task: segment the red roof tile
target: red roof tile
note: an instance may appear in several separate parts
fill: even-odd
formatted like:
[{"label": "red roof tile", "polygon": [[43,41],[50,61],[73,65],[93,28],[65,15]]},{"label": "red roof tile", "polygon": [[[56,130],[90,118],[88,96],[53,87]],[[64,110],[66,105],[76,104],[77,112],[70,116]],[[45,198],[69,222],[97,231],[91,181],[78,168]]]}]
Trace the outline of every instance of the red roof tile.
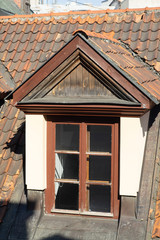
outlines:
[{"label": "red roof tile", "polygon": [[[13,77],[15,78],[18,85],[28,76],[28,72],[32,73],[54,53],[62,47],[65,43],[71,39],[73,33],[80,29],[87,32],[90,36],[92,35],[103,38],[105,36],[112,39],[124,41],[146,61],[152,65],[159,71],[159,68],[157,62],[159,54],[159,25],[157,24],[160,18],[157,12],[160,10],[154,8],[146,10],[147,9],[131,10],[119,10],[111,11],[107,10],[99,11],[79,12],[59,13],[39,15],[20,16],[0,18],[1,45],[0,52],[1,58]],[[33,72],[30,64],[25,62],[28,58],[32,63],[36,59],[40,59],[41,64],[37,60]],[[23,71],[24,79],[18,74]],[[47,54],[49,51],[51,54]]]},{"label": "red roof tile", "polygon": [[129,75],[140,85],[157,99],[160,100],[160,85],[159,76],[153,72],[148,68],[148,65],[144,64],[144,62],[139,60],[136,56],[137,55],[133,56],[133,52],[117,41],[116,43],[113,41],[106,41],[103,39],[98,39],[94,37],[95,38],[91,38],[91,41],[97,44],[97,47],[101,48],[101,51],[113,61],[118,66],[125,72]]},{"label": "red roof tile", "polygon": [[[12,105],[12,101],[9,102],[4,104],[2,110],[1,108],[0,121],[0,223],[2,220],[4,215],[7,208],[3,206],[5,206],[10,198],[15,186],[16,180],[22,168],[23,161],[24,143],[24,137],[22,140],[21,136],[23,135],[23,130],[22,125],[24,121],[24,114],[18,110]],[[16,151],[16,150],[21,143],[21,151]]]}]

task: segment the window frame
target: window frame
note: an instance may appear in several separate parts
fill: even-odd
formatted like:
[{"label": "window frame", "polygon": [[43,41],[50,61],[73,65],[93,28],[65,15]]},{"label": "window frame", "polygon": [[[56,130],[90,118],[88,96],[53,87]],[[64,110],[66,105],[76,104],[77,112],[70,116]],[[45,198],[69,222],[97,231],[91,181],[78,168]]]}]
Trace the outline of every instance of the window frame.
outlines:
[{"label": "window frame", "polygon": [[[45,209],[47,213],[64,213],[82,215],[94,216],[98,216],[118,218],[119,214],[119,206],[118,191],[119,159],[118,160],[119,152],[119,118],[108,118],[98,117],[100,118],[95,117],[89,118],[91,117],[79,117],[53,116],[48,116],[47,119],[47,188],[45,191]],[[86,167],[85,163],[87,154],[83,148],[86,146],[86,132],[88,131],[83,129],[87,129],[87,125],[112,125],[112,155],[113,155],[111,163],[111,180],[112,184],[111,189],[111,210],[109,213],[93,212],[86,211],[86,192],[85,187],[87,183],[86,176]],[[79,195],[80,193],[79,200],[79,210],[67,210],[55,209],[55,196],[54,189],[55,175],[54,177],[55,169],[55,146],[55,129],[56,124],[62,124],[78,124],[80,127],[79,131],[80,133],[79,140],[80,138],[79,155]],[[83,145],[81,143],[83,138]]]}]

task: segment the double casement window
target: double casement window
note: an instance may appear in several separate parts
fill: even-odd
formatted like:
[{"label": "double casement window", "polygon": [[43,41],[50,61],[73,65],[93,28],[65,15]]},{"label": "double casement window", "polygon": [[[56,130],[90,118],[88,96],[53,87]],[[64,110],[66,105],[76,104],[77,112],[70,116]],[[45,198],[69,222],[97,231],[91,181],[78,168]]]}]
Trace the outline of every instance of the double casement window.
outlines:
[{"label": "double casement window", "polygon": [[65,121],[67,122],[50,121],[49,128],[49,136],[48,141],[50,141],[49,147],[50,145],[49,166],[48,166],[53,175],[49,177],[50,184],[52,189],[53,202],[51,212],[62,212],[76,214],[101,215],[114,216],[115,209],[117,209],[116,203],[117,205],[118,189],[117,183],[118,173],[117,171],[118,167],[118,123],[113,121],[109,123],[103,122],[84,121],[80,122],[74,121]]}]

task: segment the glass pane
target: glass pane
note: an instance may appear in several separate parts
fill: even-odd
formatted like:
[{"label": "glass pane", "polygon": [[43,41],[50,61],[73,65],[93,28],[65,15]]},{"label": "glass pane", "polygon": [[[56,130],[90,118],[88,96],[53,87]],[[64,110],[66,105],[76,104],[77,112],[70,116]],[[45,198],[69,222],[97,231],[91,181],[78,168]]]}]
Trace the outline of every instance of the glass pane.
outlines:
[{"label": "glass pane", "polygon": [[106,181],[111,181],[111,157],[109,156],[89,156],[89,180],[93,180]]},{"label": "glass pane", "polygon": [[110,186],[91,185],[90,185],[89,188],[89,211],[102,212],[110,212],[110,201],[111,195]]},{"label": "glass pane", "polygon": [[56,150],[66,150],[79,151],[79,125],[63,124],[57,124],[56,127]]},{"label": "glass pane", "polygon": [[55,158],[55,175],[56,179],[79,179],[79,155],[73,154],[66,154],[56,153]]},{"label": "glass pane", "polygon": [[88,125],[87,128],[87,145],[88,151],[108,152],[111,152],[111,126],[97,125]]},{"label": "glass pane", "polygon": [[58,209],[78,210],[78,206],[79,192],[79,185],[75,184],[65,183],[57,183],[56,181],[55,186],[55,208]]}]

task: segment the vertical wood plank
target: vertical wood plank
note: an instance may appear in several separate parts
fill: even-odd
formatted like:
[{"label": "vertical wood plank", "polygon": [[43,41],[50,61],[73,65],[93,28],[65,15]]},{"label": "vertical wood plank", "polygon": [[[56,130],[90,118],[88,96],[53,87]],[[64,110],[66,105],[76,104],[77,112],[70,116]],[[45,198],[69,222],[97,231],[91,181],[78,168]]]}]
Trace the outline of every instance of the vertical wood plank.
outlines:
[{"label": "vertical wood plank", "polygon": [[81,197],[82,195],[81,208],[83,212],[86,208],[86,143],[87,145],[86,140],[86,124],[83,122],[82,121],[81,128],[81,170],[82,168],[81,173],[81,183],[82,185],[81,190],[82,188]]},{"label": "vertical wood plank", "polygon": [[54,130],[54,126],[52,121],[47,121],[47,187],[45,191],[45,198],[46,212],[49,213],[50,213],[53,206],[54,200],[54,174],[55,170],[54,157],[54,149],[55,143]]},{"label": "vertical wood plank", "polygon": [[69,93],[70,97],[72,92],[72,96],[75,96],[76,94],[76,77],[77,73],[76,75],[76,69],[74,69],[70,74],[70,95]]},{"label": "vertical wood plank", "polygon": [[119,216],[119,206],[120,202],[118,198],[119,193],[118,192],[119,186],[118,182],[119,178],[119,125],[116,121],[115,126],[114,143],[114,161],[113,165],[114,171],[113,187],[114,195],[114,218],[118,218]]}]

